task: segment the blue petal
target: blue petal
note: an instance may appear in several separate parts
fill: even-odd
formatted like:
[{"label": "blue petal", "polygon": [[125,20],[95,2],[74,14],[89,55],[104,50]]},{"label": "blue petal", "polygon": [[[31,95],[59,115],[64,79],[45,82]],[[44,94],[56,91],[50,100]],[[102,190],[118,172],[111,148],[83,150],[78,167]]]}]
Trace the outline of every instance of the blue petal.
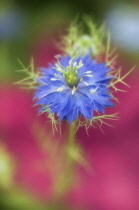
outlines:
[{"label": "blue petal", "polygon": [[74,106],[75,108],[75,102],[72,97],[72,96],[71,94],[68,98],[68,101],[66,105],[61,111],[59,114],[60,120],[63,120],[64,117],[69,114],[69,111],[70,113],[73,108]]},{"label": "blue petal", "polygon": [[93,115],[91,114],[93,114],[92,109],[92,105],[90,100],[87,95],[84,94],[78,91],[75,93],[75,97],[74,100],[76,100],[76,105],[78,109],[82,116],[83,115],[85,118],[90,119],[91,119]]},{"label": "blue petal", "polygon": [[79,112],[77,108],[74,108],[76,109],[72,109],[66,116],[65,119],[69,121],[69,122],[71,126],[72,122],[78,118]]}]

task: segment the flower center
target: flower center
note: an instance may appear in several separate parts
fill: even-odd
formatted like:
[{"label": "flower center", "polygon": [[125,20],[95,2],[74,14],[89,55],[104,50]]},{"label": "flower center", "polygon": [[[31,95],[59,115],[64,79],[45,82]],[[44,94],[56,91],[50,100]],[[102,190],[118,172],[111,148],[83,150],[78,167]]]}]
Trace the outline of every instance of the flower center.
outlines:
[{"label": "flower center", "polygon": [[74,55],[76,56],[73,56],[69,62],[69,66],[64,67],[64,66],[61,65],[59,61],[58,62],[54,68],[58,71],[62,73],[64,78],[65,78],[67,85],[71,88],[73,88],[77,86],[78,80],[77,82],[78,69],[82,67],[83,65],[82,60],[81,60],[77,63],[78,62],[73,62],[76,57],[77,57],[79,52],[78,52]]},{"label": "flower center", "polygon": [[77,76],[74,70],[73,72],[69,70],[65,76],[65,79],[69,87],[72,87],[70,88],[77,86]]}]

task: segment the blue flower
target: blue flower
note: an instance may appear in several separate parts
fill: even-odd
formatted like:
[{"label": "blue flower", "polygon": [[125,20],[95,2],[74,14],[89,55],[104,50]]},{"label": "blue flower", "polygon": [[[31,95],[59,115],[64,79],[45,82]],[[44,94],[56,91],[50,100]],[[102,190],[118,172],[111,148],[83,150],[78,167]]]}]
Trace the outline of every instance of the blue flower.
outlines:
[{"label": "blue flower", "polygon": [[59,117],[60,121],[65,120],[69,121],[70,124],[81,116],[89,120],[94,118],[94,111],[104,113],[105,107],[111,107],[114,105],[111,101],[112,96],[110,93],[109,86],[110,80],[114,77],[108,74],[111,69],[106,66],[106,63],[101,63],[99,64],[88,55],[84,57],[79,57],[78,53],[73,57],[68,56],[66,57],[60,57],[55,64],[49,64],[49,68],[41,68],[41,76],[36,80],[40,84],[37,88],[35,95],[36,105],[42,105],[39,111],[40,113],[46,111],[46,106],[49,109],[50,113],[55,113]]}]

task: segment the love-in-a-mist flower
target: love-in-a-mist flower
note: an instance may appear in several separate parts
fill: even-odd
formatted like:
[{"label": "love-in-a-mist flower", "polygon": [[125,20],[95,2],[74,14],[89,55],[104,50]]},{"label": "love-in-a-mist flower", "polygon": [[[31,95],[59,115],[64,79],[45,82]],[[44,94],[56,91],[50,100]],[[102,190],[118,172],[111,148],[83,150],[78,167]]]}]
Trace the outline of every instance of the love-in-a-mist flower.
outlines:
[{"label": "love-in-a-mist flower", "polygon": [[[84,30],[79,30],[78,24],[74,24],[68,29],[68,34],[63,37],[60,46],[61,52],[63,56],[58,57],[55,63],[49,64],[48,68],[41,68],[40,71],[35,71],[33,63],[27,68],[22,65],[24,69],[23,70],[28,76],[17,83],[28,89],[34,89],[36,90],[34,98],[35,100],[35,105],[40,105],[39,113],[43,113],[46,112],[53,125],[60,121],[65,120],[72,124],[74,120],[78,120],[77,127],[82,126],[88,127],[98,121],[105,124],[104,119],[117,119],[116,114],[110,115],[105,114],[105,108],[114,106],[111,100],[113,97],[111,90],[112,87],[114,91],[122,91],[117,88],[117,83],[127,84],[123,81],[125,77],[130,74],[131,70],[121,77],[121,68],[115,69],[115,60],[117,55],[115,55],[114,50],[111,50],[110,43],[110,36],[108,35],[106,46],[104,40],[104,26],[97,28],[90,18],[86,18],[85,23],[89,32],[87,36]],[[99,63],[102,52],[105,56],[105,63]]]},{"label": "love-in-a-mist flower", "polygon": [[69,121],[70,125],[75,120],[82,116],[86,119],[90,120],[94,118],[94,111],[104,113],[106,107],[111,107],[114,105],[111,101],[112,96],[109,89],[109,83],[113,76],[107,74],[110,72],[110,68],[107,67],[106,63],[102,63],[98,64],[96,60],[91,59],[90,55],[86,55],[85,57],[80,57],[77,52],[74,57],[66,56],[67,57],[62,57],[54,64],[50,64],[48,68],[41,68],[41,77],[36,80],[41,85],[37,87],[37,92],[35,93],[36,105],[41,105],[40,112],[48,111],[55,114],[59,117],[60,121],[65,120]]}]

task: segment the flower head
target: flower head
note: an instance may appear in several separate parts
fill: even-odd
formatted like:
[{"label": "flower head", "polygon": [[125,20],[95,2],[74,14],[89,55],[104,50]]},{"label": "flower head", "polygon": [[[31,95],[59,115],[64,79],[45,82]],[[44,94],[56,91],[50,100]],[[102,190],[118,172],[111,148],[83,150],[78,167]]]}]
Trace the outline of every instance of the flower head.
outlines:
[{"label": "flower head", "polygon": [[74,52],[75,51],[79,50],[81,55],[83,56],[88,54],[89,52],[91,55],[95,54],[93,55],[97,54],[97,50],[95,45],[94,42],[94,41],[92,37],[88,35],[82,35],[82,36],[78,38],[78,40],[74,43],[73,48]]},{"label": "flower head", "polygon": [[105,49],[104,41],[105,33],[105,24],[98,26],[95,23],[90,17],[85,15],[83,19],[83,22],[81,23],[78,22],[78,19],[75,19],[71,24],[67,31],[67,34],[62,36],[61,42],[59,46],[60,50],[61,51],[65,54],[67,54],[73,57],[78,50],[80,55],[81,56],[83,57],[90,53],[91,57],[98,56],[103,53],[104,53]]},{"label": "flower head", "polygon": [[108,75],[110,68],[106,67],[106,63],[102,63],[98,64],[96,61],[91,59],[90,55],[83,57],[78,56],[78,52],[74,57],[69,56],[65,57],[60,57],[55,64],[50,64],[48,68],[41,68],[42,73],[40,78],[37,79],[37,82],[41,85],[37,87],[37,92],[35,93],[36,105],[41,105],[40,112],[49,111],[50,113],[54,113],[59,117],[60,121],[65,120],[69,121],[70,124],[81,116],[89,120],[94,118],[94,111],[104,113],[105,108],[113,106],[113,104],[111,101],[112,96],[109,89],[109,83],[113,76]]}]

